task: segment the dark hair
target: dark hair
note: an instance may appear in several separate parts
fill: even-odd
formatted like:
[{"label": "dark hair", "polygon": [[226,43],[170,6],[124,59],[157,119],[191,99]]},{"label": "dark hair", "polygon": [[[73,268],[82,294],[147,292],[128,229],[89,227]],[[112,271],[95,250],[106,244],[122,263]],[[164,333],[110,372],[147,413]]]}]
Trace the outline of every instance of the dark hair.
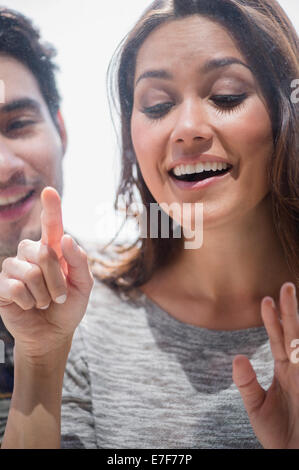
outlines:
[{"label": "dark hair", "polygon": [[55,77],[55,72],[57,67],[52,60],[56,53],[55,49],[48,43],[42,43],[39,31],[35,28],[30,20],[20,13],[0,6],[0,52],[13,57],[25,65],[35,77],[39,85],[42,94],[48,107],[51,116],[55,124],[57,124],[57,114],[60,104],[60,97],[57,88]]},{"label": "dark hair", "polygon": [[[129,204],[136,199],[136,188],[144,206],[148,207],[150,203],[155,202],[142,177],[131,141],[130,126],[133,102],[133,88],[136,59],[140,47],[152,31],[160,25],[192,15],[203,15],[225,27],[234,38],[255,74],[267,104],[272,124],[274,151],[269,168],[272,205],[275,228],[281,241],[289,267],[299,282],[299,198],[298,109],[291,99],[291,83],[295,78],[299,78],[299,46],[298,37],[289,19],[276,0],[155,0],[142,16],[121,46],[110,66],[111,86],[112,94],[115,88],[120,107],[122,147],[122,173],[115,204],[117,210],[121,196]],[[135,243],[120,250],[119,265],[109,268],[108,273],[98,275],[104,282],[116,289],[128,291],[143,284],[151,278],[157,268],[170,262],[178,253],[178,247],[182,247],[182,239],[138,238]],[[97,275],[97,263],[94,259],[95,274]]]}]

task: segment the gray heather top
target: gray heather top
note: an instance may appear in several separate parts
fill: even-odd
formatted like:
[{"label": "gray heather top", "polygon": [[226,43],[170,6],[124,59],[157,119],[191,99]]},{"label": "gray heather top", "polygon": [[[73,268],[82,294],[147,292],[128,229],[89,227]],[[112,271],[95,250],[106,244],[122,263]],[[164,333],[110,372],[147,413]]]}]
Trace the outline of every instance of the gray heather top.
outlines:
[{"label": "gray heather top", "polygon": [[212,448],[227,449],[262,448],[251,427],[240,395],[232,379],[232,360],[236,354],[245,354],[251,361],[261,385],[266,389],[270,386],[273,375],[273,361],[265,327],[259,327],[230,331],[213,330],[192,326],[179,321],[163,310],[139,291],[137,300],[133,301],[121,297],[96,280],[92,293],[87,313],[76,331],[65,375],[62,414],[62,448],[112,448],[123,449]]}]

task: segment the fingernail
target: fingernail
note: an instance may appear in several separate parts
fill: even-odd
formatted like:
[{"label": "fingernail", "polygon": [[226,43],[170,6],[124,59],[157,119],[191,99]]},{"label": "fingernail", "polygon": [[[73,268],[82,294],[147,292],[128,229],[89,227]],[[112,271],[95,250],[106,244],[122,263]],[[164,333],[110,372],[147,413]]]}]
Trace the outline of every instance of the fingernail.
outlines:
[{"label": "fingernail", "polygon": [[39,308],[43,310],[49,309],[48,308],[50,304],[50,302],[47,306],[41,307]]},{"label": "fingernail", "polygon": [[56,303],[61,304],[65,303],[65,302],[67,298],[67,296],[65,295],[60,295],[62,296],[58,296],[55,300]]}]

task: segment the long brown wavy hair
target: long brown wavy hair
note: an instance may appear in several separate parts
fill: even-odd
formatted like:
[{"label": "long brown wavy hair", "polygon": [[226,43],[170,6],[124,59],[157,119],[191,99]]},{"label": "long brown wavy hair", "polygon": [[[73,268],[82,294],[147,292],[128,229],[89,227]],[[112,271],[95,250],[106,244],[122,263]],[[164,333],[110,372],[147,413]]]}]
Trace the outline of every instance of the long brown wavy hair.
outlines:
[{"label": "long brown wavy hair", "polygon": [[[233,37],[253,70],[267,104],[272,124],[274,149],[269,168],[270,186],[274,224],[281,242],[289,268],[299,284],[299,199],[298,107],[291,98],[292,94],[291,82],[299,77],[299,41],[295,30],[289,19],[276,0],[156,0],[151,4],[119,47],[111,62],[108,73],[111,100],[118,110],[121,123],[121,147],[122,161],[121,176],[114,207],[116,211],[120,210],[120,201],[124,202],[127,207],[139,199],[146,208],[156,202],[146,185],[140,171],[132,143],[130,129],[133,101],[133,89],[136,59],[140,47],[152,31],[160,25],[192,15],[203,15],[225,27]],[[122,246],[115,244],[115,237],[108,246],[115,248],[116,260],[113,264],[104,263],[99,259],[92,259],[92,270],[97,277],[114,289],[128,293],[134,288],[142,285],[152,277],[156,270],[174,260],[183,246],[183,238],[154,238],[138,236],[134,242]],[[138,213],[126,215],[125,222],[132,218],[137,218]],[[106,267],[99,271],[99,262]],[[170,234],[173,227],[169,217]]]}]

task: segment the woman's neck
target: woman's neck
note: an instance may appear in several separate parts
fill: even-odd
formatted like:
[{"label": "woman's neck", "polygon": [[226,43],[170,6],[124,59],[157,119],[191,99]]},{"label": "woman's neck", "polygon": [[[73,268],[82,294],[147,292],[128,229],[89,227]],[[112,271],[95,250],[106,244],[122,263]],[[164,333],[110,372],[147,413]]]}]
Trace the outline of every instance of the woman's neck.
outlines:
[{"label": "woman's neck", "polygon": [[158,303],[162,308],[182,321],[210,328],[221,329],[232,329],[263,325],[260,313],[260,304],[263,297],[271,295],[277,303],[279,296],[279,292],[282,284],[287,281],[294,281],[286,262],[282,247],[275,230],[269,206],[266,204],[258,210],[237,223],[211,229],[205,228],[203,236],[203,244],[200,249],[192,250],[183,249],[172,265],[158,271],[149,282],[142,287],[143,292]]}]

